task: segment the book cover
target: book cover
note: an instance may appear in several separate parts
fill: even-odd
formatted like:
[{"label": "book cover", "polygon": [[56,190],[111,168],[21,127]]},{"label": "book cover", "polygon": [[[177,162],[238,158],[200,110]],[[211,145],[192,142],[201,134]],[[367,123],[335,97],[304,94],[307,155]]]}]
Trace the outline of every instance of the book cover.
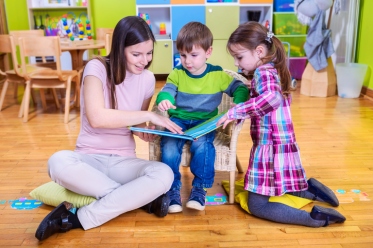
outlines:
[{"label": "book cover", "polygon": [[190,140],[196,140],[200,137],[216,129],[222,125],[217,126],[217,124],[218,120],[226,113],[222,113],[192,128],[187,130],[182,134],[178,134],[167,131],[150,129],[145,128],[133,127],[132,126],[128,127],[129,129],[133,131],[149,133],[159,135]]}]

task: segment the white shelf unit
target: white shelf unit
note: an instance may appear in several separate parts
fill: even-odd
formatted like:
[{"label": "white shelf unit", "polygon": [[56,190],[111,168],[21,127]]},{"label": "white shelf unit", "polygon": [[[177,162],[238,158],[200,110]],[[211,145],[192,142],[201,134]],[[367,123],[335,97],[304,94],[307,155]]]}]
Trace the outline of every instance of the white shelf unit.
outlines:
[{"label": "white shelf unit", "polygon": [[[179,29],[185,24],[190,21],[199,21],[206,24],[211,30],[214,36],[214,50],[213,55],[209,60],[211,63],[220,65],[225,68],[234,70],[238,69],[234,65],[233,59],[226,52],[225,45],[230,34],[238,25],[248,21],[247,11],[261,11],[259,22],[264,25],[268,20],[270,29],[272,29],[273,17],[273,5],[270,0],[249,0],[237,0],[230,2],[214,2],[200,1],[200,3],[194,3],[198,1],[194,1],[188,5],[188,1],[178,0],[156,0],[151,5],[149,0],[137,0],[136,9],[136,14],[142,13],[148,14],[152,30],[154,34],[159,34],[159,27],[160,23],[165,23],[166,27],[166,33],[170,35],[170,39],[157,39],[157,43],[154,49],[153,65],[160,63],[167,63],[171,67],[167,69],[163,67],[163,71],[152,70],[156,74],[168,74],[173,68],[175,54],[178,53],[175,42]],[[159,50],[168,48],[166,52],[164,49],[162,58],[158,58]],[[171,54],[169,60],[166,55],[170,53]]]}]

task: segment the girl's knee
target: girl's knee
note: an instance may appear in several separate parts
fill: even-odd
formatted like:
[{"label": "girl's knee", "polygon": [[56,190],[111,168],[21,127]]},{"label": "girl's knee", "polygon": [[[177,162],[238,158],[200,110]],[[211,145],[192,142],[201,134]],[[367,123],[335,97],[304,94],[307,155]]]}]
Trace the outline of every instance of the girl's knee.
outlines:
[{"label": "girl's knee", "polygon": [[248,192],[248,200],[247,202],[248,208],[251,214],[252,214],[255,216],[261,216],[262,210],[265,206],[268,201],[269,197],[257,194],[250,192]]}]

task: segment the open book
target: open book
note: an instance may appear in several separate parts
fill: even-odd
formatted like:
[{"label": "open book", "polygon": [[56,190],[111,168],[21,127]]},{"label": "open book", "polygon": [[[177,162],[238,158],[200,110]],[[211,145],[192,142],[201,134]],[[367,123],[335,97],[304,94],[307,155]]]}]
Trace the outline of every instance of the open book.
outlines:
[{"label": "open book", "polygon": [[190,129],[186,130],[183,134],[179,134],[173,133],[169,131],[156,130],[152,129],[133,127],[128,127],[129,129],[133,131],[149,133],[159,135],[190,140],[196,140],[200,137],[214,130],[223,125],[224,124],[222,124],[218,126],[216,125],[218,121],[225,113],[222,113]]}]

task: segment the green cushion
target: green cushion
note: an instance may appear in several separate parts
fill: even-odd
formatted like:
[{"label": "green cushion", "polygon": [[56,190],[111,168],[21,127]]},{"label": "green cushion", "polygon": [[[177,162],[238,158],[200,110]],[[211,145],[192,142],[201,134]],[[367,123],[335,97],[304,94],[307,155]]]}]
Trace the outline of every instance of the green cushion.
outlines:
[{"label": "green cushion", "polygon": [[29,193],[32,198],[42,201],[45,204],[57,207],[61,202],[66,201],[72,203],[75,207],[79,208],[89,204],[96,200],[94,197],[86,196],[75,193],[67,189],[52,181],[44,184],[36,188]]}]

